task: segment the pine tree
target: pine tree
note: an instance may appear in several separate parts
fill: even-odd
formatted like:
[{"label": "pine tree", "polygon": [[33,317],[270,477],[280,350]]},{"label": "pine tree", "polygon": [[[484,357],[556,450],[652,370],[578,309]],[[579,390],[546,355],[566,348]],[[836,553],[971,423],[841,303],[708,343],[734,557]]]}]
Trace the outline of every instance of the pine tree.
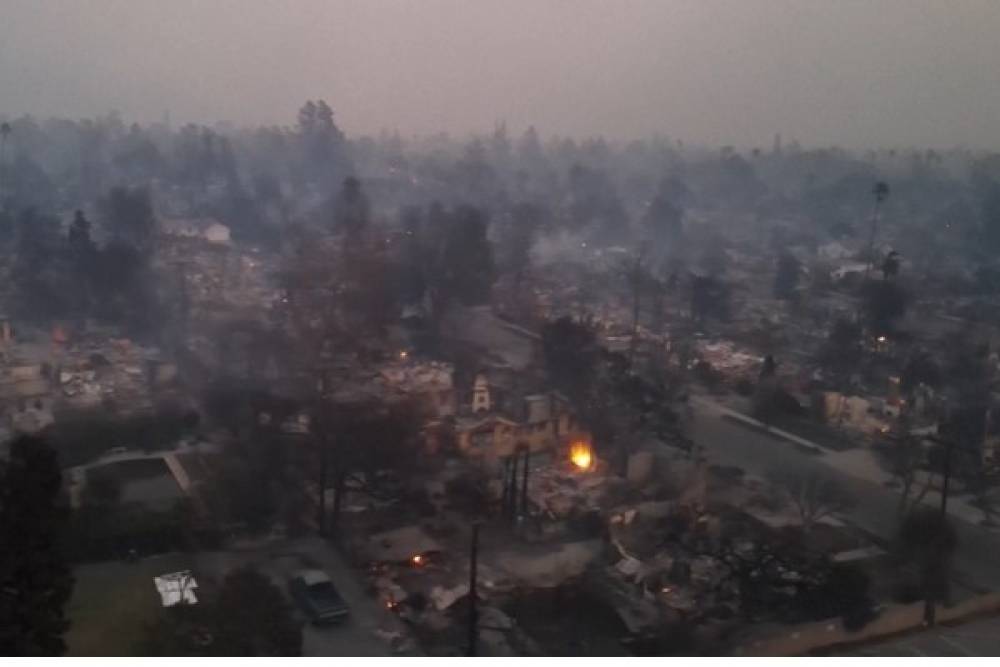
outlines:
[{"label": "pine tree", "polygon": [[66,514],[59,502],[61,475],[55,452],[41,438],[21,437],[10,444],[10,458],[0,464],[0,593],[0,655],[17,656],[55,656],[64,653],[66,646],[62,635],[69,626],[63,611],[74,587],[72,575],[59,546],[59,537]]}]

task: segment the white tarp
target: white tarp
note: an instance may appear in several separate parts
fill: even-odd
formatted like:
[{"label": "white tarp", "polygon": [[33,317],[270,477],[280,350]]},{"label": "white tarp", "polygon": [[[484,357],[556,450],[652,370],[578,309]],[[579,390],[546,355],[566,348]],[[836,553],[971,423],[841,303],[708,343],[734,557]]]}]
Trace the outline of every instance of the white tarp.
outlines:
[{"label": "white tarp", "polygon": [[161,598],[162,607],[170,607],[183,602],[189,604],[197,604],[197,599],[194,591],[198,586],[190,571],[181,571],[154,577],[154,583]]}]

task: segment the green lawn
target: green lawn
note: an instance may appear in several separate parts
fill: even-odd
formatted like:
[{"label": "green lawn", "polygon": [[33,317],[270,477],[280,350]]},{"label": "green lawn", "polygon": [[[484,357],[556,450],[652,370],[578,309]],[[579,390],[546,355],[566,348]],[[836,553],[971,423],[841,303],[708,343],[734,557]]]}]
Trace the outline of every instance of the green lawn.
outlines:
[{"label": "green lawn", "polygon": [[66,636],[69,656],[127,656],[136,654],[135,646],[143,636],[146,627],[153,622],[160,607],[160,599],[153,582],[153,576],[192,567],[191,557],[183,554],[168,554],[143,559],[133,564],[117,561],[112,561],[78,566],[74,572],[76,583],[68,608],[71,626]]}]

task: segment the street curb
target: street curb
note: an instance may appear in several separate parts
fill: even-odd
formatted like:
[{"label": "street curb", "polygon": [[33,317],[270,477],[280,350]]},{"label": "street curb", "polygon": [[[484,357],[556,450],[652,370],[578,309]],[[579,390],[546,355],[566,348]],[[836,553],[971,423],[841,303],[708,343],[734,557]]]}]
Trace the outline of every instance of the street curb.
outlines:
[{"label": "street curb", "polygon": [[722,419],[732,422],[761,434],[764,435],[769,435],[776,439],[785,441],[791,444],[797,449],[805,453],[812,455],[819,456],[823,454],[825,450],[820,447],[811,445],[806,445],[796,441],[793,435],[774,428],[729,414],[722,414]]}]

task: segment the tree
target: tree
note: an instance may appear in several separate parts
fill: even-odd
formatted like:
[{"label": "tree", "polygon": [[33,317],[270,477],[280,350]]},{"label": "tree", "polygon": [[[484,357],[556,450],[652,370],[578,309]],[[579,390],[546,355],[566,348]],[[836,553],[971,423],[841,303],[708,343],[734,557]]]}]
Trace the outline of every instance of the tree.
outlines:
[{"label": "tree", "polygon": [[250,567],[242,567],[227,574],[215,600],[204,600],[197,605],[180,604],[163,609],[157,623],[149,628],[139,648],[142,654],[154,656],[186,656],[293,657],[301,655],[302,632],[281,592],[268,577]]},{"label": "tree", "polygon": [[399,293],[401,302],[408,305],[420,304],[424,298],[427,288],[427,281],[425,277],[429,270],[429,265],[431,261],[430,240],[425,229],[424,210],[416,206],[406,206],[401,209],[399,216],[399,224],[404,236],[400,254],[401,258]]},{"label": "tree", "polygon": [[107,228],[114,238],[127,243],[141,250],[145,250],[149,248],[155,228],[155,221],[149,191],[145,188],[116,187],[111,189],[105,197],[98,202],[98,206]]},{"label": "tree", "polygon": [[654,438],[689,453],[694,451],[693,443],[685,436],[678,414],[672,409],[674,398],[672,388],[660,375],[644,376],[632,371],[626,355],[601,350],[594,379],[588,394],[583,397],[577,410],[581,421],[592,435],[596,448],[608,456],[617,457],[620,474],[625,474],[629,457],[639,443]]},{"label": "tree", "polygon": [[803,545],[801,539],[779,541],[756,538],[744,541],[724,537],[719,547],[712,549],[712,554],[726,570],[717,586],[717,590],[734,590],[738,598],[740,611],[749,619],[765,617],[800,621],[804,618],[830,618],[832,600],[821,597],[822,593],[829,588],[830,568],[825,558],[818,558]]},{"label": "tree", "polygon": [[831,370],[838,379],[841,387],[846,386],[848,379],[861,360],[862,354],[860,327],[849,319],[839,317],[832,326],[826,342],[820,353],[821,361]]},{"label": "tree", "polygon": [[899,253],[895,251],[891,251],[885,257],[881,265],[881,269],[883,276],[883,280],[887,280],[890,278],[895,278],[898,274],[900,266],[900,258]]},{"label": "tree", "polygon": [[333,486],[333,523],[337,522],[349,478],[363,492],[376,497],[383,495],[378,481],[381,473],[388,471],[412,471],[417,464],[418,438],[422,422],[419,409],[411,403],[394,403],[383,405],[368,401],[347,400],[343,401],[320,399],[313,407],[311,417],[311,438],[316,458],[317,486],[319,491],[317,520],[321,533],[325,534],[328,522],[326,516],[326,490]]},{"label": "tree", "polygon": [[772,476],[772,481],[793,505],[799,514],[803,532],[808,534],[817,521],[848,510],[853,506],[853,501],[840,484],[833,478],[816,473],[801,474],[789,473],[777,473]]},{"label": "tree", "polygon": [[125,241],[112,240],[98,253],[94,271],[91,275],[92,290],[95,300],[97,316],[103,320],[126,326],[134,331],[143,332],[149,331],[157,322],[158,301],[148,256],[135,246]]},{"label": "tree", "polygon": [[933,387],[938,387],[942,380],[942,373],[940,367],[932,357],[926,351],[917,351],[909,357],[902,371],[900,378],[901,391],[908,396],[921,384]]},{"label": "tree", "polygon": [[873,602],[870,593],[871,582],[869,577],[863,569],[854,563],[831,565],[819,585],[807,592],[803,601],[803,607],[814,612],[817,618],[841,617],[845,628],[852,631],[860,629],[874,617]]},{"label": "tree", "polygon": [[588,231],[600,242],[609,244],[624,241],[628,232],[628,217],[614,182],[605,172],[575,163],[569,171],[570,202],[567,213],[567,224],[576,230]]},{"label": "tree", "polygon": [[82,315],[89,313],[91,309],[91,294],[94,275],[97,268],[98,248],[91,238],[91,222],[87,220],[82,211],[77,210],[71,223],[67,238],[73,277],[72,286],[75,293],[76,311]]},{"label": "tree", "polygon": [[373,341],[383,340],[388,326],[397,321],[402,295],[397,281],[402,270],[389,255],[384,244],[356,237],[345,239],[339,259],[331,268],[336,282],[336,288],[333,300],[341,326],[358,337],[369,337]]},{"label": "tree", "polygon": [[68,234],[68,241],[71,253],[82,261],[89,260],[96,248],[94,243],[91,238],[91,222],[87,220],[82,211],[76,210]]},{"label": "tree", "polygon": [[712,316],[724,320],[728,317],[729,309],[729,288],[720,280],[711,276],[691,275],[691,316],[698,324],[703,326],[708,318]]},{"label": "tree", "polygon": [[298,131],[305,168],[313,180],[320,183],[331,182],[345,165],[344,152],[345,137],[334,121],[334,112],[323,99],[314,102],[309,99],[298,112]]},{"label": "tree", "polygon": [[[953,474],[970,487],[985,486],[984,481],[983,445],[986,435],[986,425],[988,408],[987,397],[982,396],[977,400],[969,395],[967,403],[951,410],[945,419],[939,424],[938,431],[941,440],[939,449],[946,459],[938,461],[941,472],[946,477]],[[947,490],[947,479],[942,484]]]},{"label": "tree", "polygon": [[574,320],[566,315],[556,320],[545,324],[542,333],[542,346],[545,365],[548,377],[553,386],[574,401],[579,410],[582,406],[580,401],[590,393],[601,356],[601,350],[594,330],[585,323]]},{"label": "tree", "polygon": [[770,426],[776,414],[778,406],[778,396],[781,391],[777,375],[777,364],[772,355],[768,354],[764,359],[753,398],[753,414],[767,426]]},{"label": "tree", "polygon": [[461,206],[449,211],[437,201],[428,206],[425,215],[413,207],[402,211],[401,220],[405,236],[401,257],[399,295],[402,301],[412,305],[420,301],[426,308],[429,324],[435,332],[452,306],[457,303],[469,306],[479,305],[489,302],[496,275],[493,246],[487,235],[489,220],[480,209],[470,206]]},{"label": "tree", "polygon": [[934,606],[936,602],[946,601],[949,593],[949,579],[950,559],[958,544],[958,538],[953,526],[941,512],[928,507],[921,507],[915,509],[906,516],[900,526],[898,537],[898,543],[902,557],[917,567],[925,597],[925,621],[932,625],[935,619]]},{"label": "tree", "polygon": [[208,503],[219,518],[244,525],[251,531],[262,531],[269,527],[278,513],[278,501],[276,497],[274,476],[281,471],[270,469],[262,469],[244,456],[236,457],[230,454],[227,459],[215,472],[211,484],[211,492],[208,497]]},{"label": "tree", "polygon": [[794,256],[789,253],[783,253],[778,260],[774,283],[774,295],[780,299],[790,300],[795,298],[801,272],[801,264]]},{"label": "tree", "polygon": [[13,259],[10,266],[10,283],[13,288],[14,308],[19,317],[29,321],[42,322],[47,326],[50,320],[67,316],[72,308],[72,290],[69,284],[70,274],[67,264],[63,240],[59,233],[59,222],[57,218],[39,213],[33,208],[23,210],[17,220]]},{"label": "tree", "polygon": [[757,175],[756,170],[750,162],[735,152],[729,151],[724,147],[722,156],[718,164],[716,185],[719,195],[732,201],[738,206],[743,207],[755,206],[766,193],[767,187]]},{"label": "tree", "polygon": [[[897,510],[899,517],[904,517],[922,502],[931,487],[931,475],[926,473],[927,453],[920,439],[908,434],[908,421],[902,418],[899,437],[876,448],[875,451],[883,468],[891,477],[891,482],[898,490],[900,495]],[[925,472],[921,481],[921,471]]]},{"label": "tree", "polygon": [[633,258],[624,262],[621,270],[631,296],[632,314],[631,329],[628,358],[630,366],[633,362],[638,342],[639,325],[642,300],[644,293],[657,287],[655,279],[643,264],[644,256],[643,249],[640,249]]},{"label": "tree", "polygon": [[233,436],[214,470],[214,479],[205,488],[207,503],[220,520],[242,523],[250,529],[258,531],[268,528],[290,497],[301,493],[301,478],[290,474],[293,452],[283,426],[302,411],[302,404],[297,400],[273,395],[266,391],[228,383],[219,383],[209,388],[203,400],[209,415],[217,424],[228,428]]},{"label": "tree", "polygon": [[227,575],[215,604],[213,642],[215,655],[244,656],[297,656],[301,654],[302,634],[283,595],[268,577],[251,568],[242,568]]},{"label": "tree", "polygon": [[60,546],[60,534],[64,527],[66,512],[60,505],[61,475],[55,452],[43,440],[31,437],[21,437],[10,443],[9,459],[0,462],[0,544],[4,545],[0,552],[0,654],[12,656],[62,655],[66,648],[63,635],[69,626],[63,610],[72,592],[73,580]]},{"label": "tree", "polygon": [[892,334],[895,329],[895,323],[905,315],[909,301],[907,293],[896,282],[868,280],[862,287],[861,298],[867,324],[872,335],[881,336]]},{"label": "tree", "polygon": [[166,162],[158,147],[137,124],[133,124],[119,149],[111,159],[125,180],[135,183],[147,182],[164,174]]},{"label": "tree", "polygon": [[[658,245],[665,246],[678,243],[683,235],[683,209],[675,202],[682,197],[685,190],[684,185],[675,179],[665,179],[660,184],[654,198],[646,212],[643,222],[647,229],[650,236]],[[676,251],[675,247],[667,250]]]},{"label": "tree", "polygon": [[456,186],[462,191],[469,201],[490,203],[494,197],[497,183],[497,172],[490,163],[486,147],[483,141],[479,139],[473,139],[465,148],[462,156],[455,165],[456,173],[453,178]]},{"label": "tree", "polygon": [[348,177],[343,182],[342,187],[336,199],[334,217],[334,227],[347,235],[351,242],[356,242],[359,236],[368,228],[370,216],[370,203],[358,179],[354,177]]},{"label": "tree", "polygon": [[495,269],[492,245],[487,237],[488,219],[479,209],[469,206],[460,206],[445,216],[443,221],[429,220],[429,224],[443,224],[444,232],[434,264],[426,277],[431,288],[435,311],[442,312],[452,303],[456,301],[468,306],[488,303],[495,276]]},{"label": "tree", "polygon": [[512,208],[502,241],[503,245],[503,250],[502,254],[507,270],[513,274],[514,278],[515,289],[519,289],[522,282],[525,270],[530,266],[531,260],[530,253],[539,230],[549,215],[541,206],[523,201]]}]

